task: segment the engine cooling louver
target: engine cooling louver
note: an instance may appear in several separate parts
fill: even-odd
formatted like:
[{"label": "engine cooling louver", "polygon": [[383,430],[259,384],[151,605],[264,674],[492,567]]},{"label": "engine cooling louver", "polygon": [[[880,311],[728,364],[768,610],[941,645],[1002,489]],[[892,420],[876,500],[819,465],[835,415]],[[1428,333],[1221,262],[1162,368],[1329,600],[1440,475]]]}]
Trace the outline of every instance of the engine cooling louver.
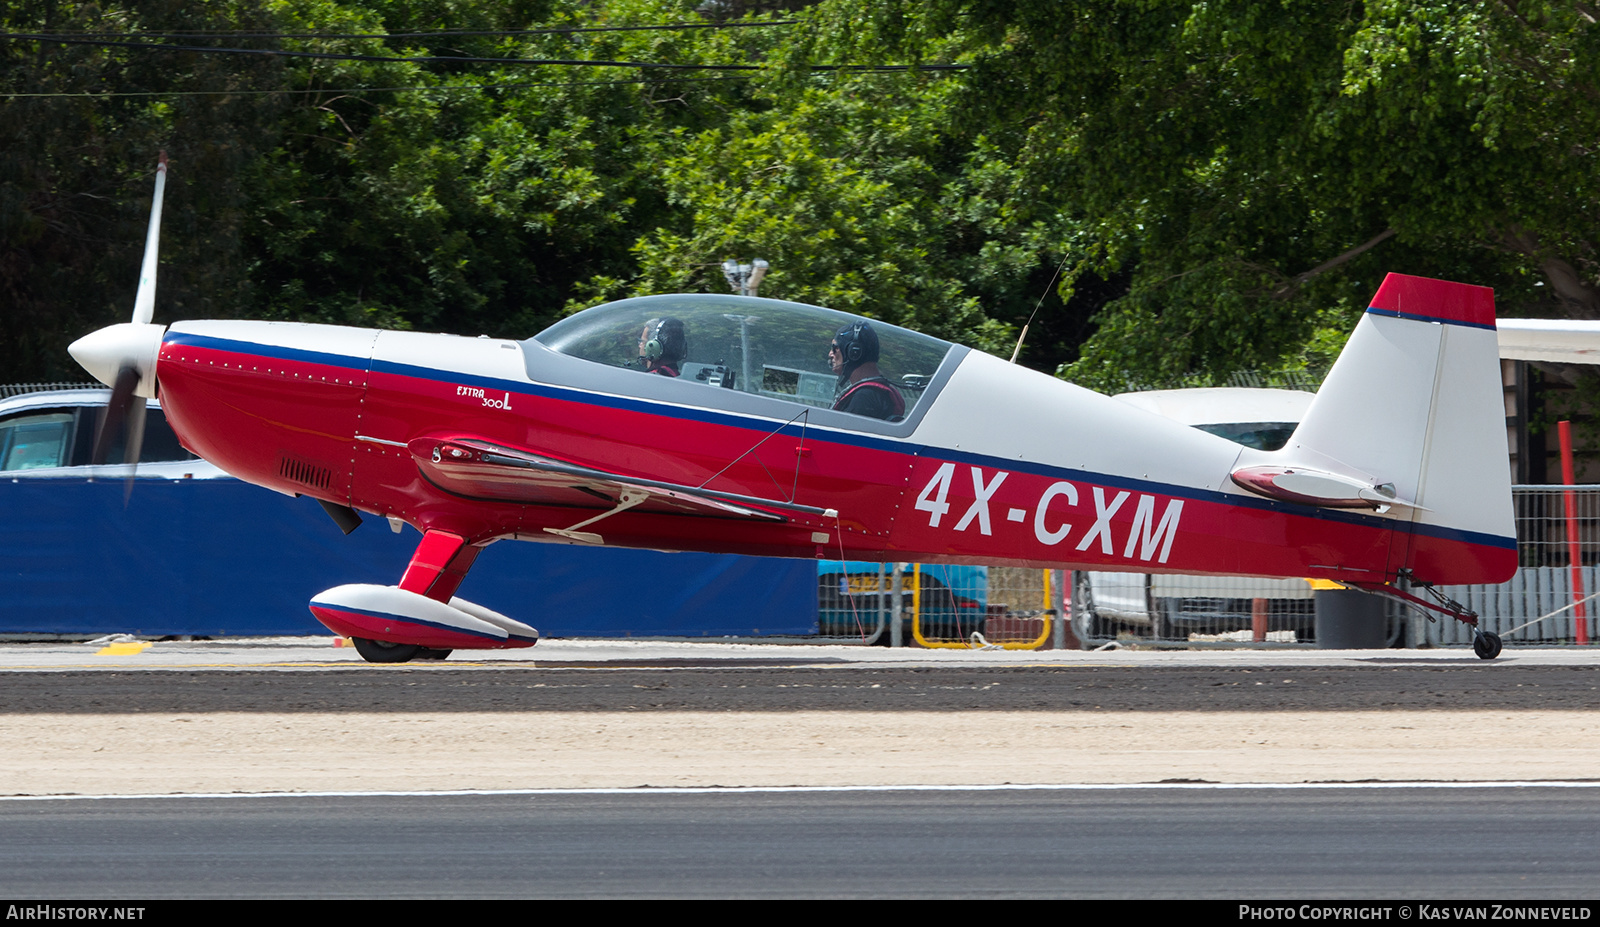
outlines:
[{"label": "engine cooling louver", "polygon": [[280,459],[280,476],[316,489],[328,489],[331,479],[331,472],[328,468],[290,457],[285,456]]}]

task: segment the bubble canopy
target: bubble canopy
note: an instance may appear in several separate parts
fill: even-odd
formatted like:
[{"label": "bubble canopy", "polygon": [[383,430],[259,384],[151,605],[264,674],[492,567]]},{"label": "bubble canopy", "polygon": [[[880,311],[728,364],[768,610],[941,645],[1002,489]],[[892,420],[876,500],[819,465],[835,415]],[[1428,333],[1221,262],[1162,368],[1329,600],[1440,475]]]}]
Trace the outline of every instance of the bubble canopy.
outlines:
[{"label": "bubble canopy", "polygon": [[679,367],[680,380],[822,408],[832,408],[841,383],[831,367],[829,347],[838,331],[863,322],[879,340],[878,370],[903,397],[909,417],[955,345],[947,342],[874,320],[811,305],[751,297],[701,294],[639,297],[595,306],[561,321],[531,339],[550,351],[615,368],[631,368],[645,376],[640,357],[641,333],[656,320],[675,319],[683,324],[687,351]]}]

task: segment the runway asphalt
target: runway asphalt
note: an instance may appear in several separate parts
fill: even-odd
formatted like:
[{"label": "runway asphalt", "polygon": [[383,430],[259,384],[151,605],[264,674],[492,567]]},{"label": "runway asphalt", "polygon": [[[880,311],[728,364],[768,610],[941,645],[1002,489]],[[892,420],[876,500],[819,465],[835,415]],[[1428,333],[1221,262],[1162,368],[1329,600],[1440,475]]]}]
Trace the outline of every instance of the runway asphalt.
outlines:
[{"label": "runway asphalt", "polygon": [[[1237,921],[1237,904],[1288,898],[1299,919],[1312,919],[1300,905],[1316,899],[1352,899],[1388,908],[1383,920],[1425,919],[1417,903],[1457,909],[1475,899],[1527,908],[1526,898],[1593,913],[1595,832],[1600,825],[1600,788],[1504,787],[1379,789],[1347,786],[1315,789],[1205,788],[675,792],[236,797],[0,802],[0,868],[10,895],[35,904],[46,899],[91,899],[98,904],[169,898],[946,898],[1211,899],[1233,903],[1181,910]],[[158,905],[144,919],[172,913]]]},{"label": "runway asphalt", "polygon": [[324,637],[108,644],[0,644],[0,714],[231,711],[317,712],[726,711],[1231,711],[1510,710],[1589,711],[1600,707],[1600,651],[1572,648],[1507,649],[1499,659],[1483,662],[1466,650],[1378,651],[1261,650],[1052,652],[921,650],[850,646],[663,641],[550,640],[530,650],[457,653],[448,660],[374,666]]}]

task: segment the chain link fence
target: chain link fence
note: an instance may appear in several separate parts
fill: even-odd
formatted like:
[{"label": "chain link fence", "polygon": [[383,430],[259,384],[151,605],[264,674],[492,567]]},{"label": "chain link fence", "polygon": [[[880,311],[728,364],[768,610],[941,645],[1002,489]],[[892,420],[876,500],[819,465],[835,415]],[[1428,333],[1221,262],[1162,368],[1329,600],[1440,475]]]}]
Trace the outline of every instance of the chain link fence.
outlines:
[{"label": "chain link fence", "polygon": [[[1518,485],[1513,490],[1520,569],[1509,582],[1495,585],[1439,586],[1438,591],[1479,613],[1482,628],[1499,634],[1506,643],[1567,644],[1597,640],[1597,599],[1572,608],[1577,600],[1600,592],[1600,486]],[[1425,624],[1415,638],[1416,644],[1458,644],[1471,642],[1471,629],[1461,623],[1440,621]]]},{"label": "chain link fence", "polygon": [[[819,631],[823,637],[889,646],[1045,648],[1056,646],[1096,646],[1115,639],[1194,644],[1244,642],[1270,646],[1312,646],[1315,642],[1315,589],[1309,580],[1051,571],[1018,568],[927,566],[886,564],[835,561],[819,569]],[[1507,644],[1571,644],[1583,639],[1600,641],[1600,597],[1574,609],[1575,598],[1600,594],[1600,486],[1516,486],[1513,492],[1520,567],[1510,581],[1495,585],[1441,586],[1436,590],[1479,614],[1482,628],[1499,634]],[[1392,601],[1386,603],[1386,641],[1395,646],[1471,645],[1472,629],[1461,622],[1424,614]],[[1574,591],[1574,550],[1581,589]],[[1569,495],[1573,513],[1570,536],[1567,510]]]},{"label": "chain link fence", "polygon": [[[1315,591],[1309,581],[1079,572],[1073,574],[1071,620],[1075,635],[1088,646],[1120,638],[1194,643],[1234,641],[1307,646],[1315,641]],[[1478,613],[1482,629],[1499,634],[1506,643],[1569,644],[1596,638],[1599,599],[1586,603],[1581,619],[1573,601],[1600,591],[1600,486],[1514,486],[1513,497],[1520,566],[1509,582],[1493,585],[1439,586],[1435,590]],[[1398,646],[1470,645],[1471,626],[1391,602],[1386,604],[1388,642]],[[1580,590],[1574,594],[1572,563],[1577,562]],[[1569,495],[1574,517],[1566,516]]]}]

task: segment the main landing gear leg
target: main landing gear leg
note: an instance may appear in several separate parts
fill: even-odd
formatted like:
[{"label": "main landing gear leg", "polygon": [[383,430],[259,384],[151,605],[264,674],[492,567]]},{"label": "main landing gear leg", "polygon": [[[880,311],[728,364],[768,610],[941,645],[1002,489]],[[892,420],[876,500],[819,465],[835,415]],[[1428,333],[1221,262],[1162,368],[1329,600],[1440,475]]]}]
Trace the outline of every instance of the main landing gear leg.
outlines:
[{"label": "main landing gear leg", "polygon": [[424,535],[399,585],[401,589],[427,596],[436,601],[448,603],[457,590],[481,549],[467,544],[460,535],[438,530],[427,530]]}]

